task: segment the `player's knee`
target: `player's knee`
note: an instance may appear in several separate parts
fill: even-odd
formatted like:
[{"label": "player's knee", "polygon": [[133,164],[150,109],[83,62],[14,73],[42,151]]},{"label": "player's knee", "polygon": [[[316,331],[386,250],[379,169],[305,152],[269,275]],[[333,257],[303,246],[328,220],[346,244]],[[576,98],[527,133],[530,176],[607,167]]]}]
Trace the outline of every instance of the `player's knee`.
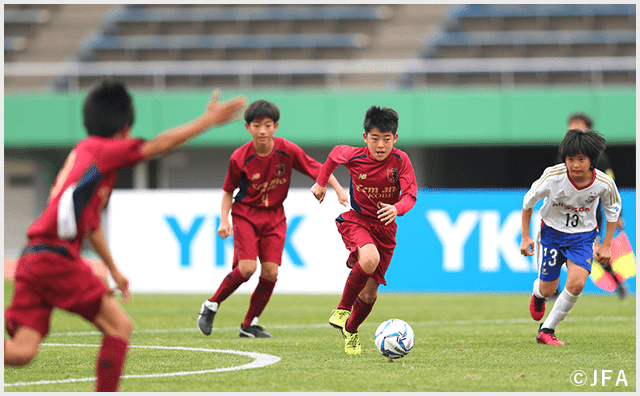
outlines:
[{"label": "player's knee", "polygon": [[116,325],[118,334],[123,338],[130,339],[133,329],[133,322],[129,316],[126,313],[120,317]]},{"label": "player's knee", "polygon": [[15,353],[13,355],[9,360],[5,358],[5,362],[9,365],[14,366],[24,366],[28,365],[31,361],[37,354],[37,347],[25,346],[27,347],[22,347]]},{"label": "player's knee", "polygon": [[377,298],[377,291],[364,291],[359,294],[360,299],[367,304],[371,304],[375,302]]},{"label": "player's knee", "polygon": [[570,282],[568,281],[565,287],[572,295],[577,296],[581,294],[584,288],[584,283],[578,282]]},{"label": "player's knee", "polygon": [[266,279],[270,281],[276,281],[278,274],[278,268],[277,266],[275,267],[264,267],[262,268],[261,277]]},{"label": "player's knee", "polygon": [[248,260],[246,261],[240,262],[239,265],[240,272],[243,277],[247,279],[251,277],[255,272],[257,268],[257,262]]},{"label": "player's knee", "polygon": [[380,261],[380,256],[376,253],[374,254],[370,254],[360,259],[360,265],[363,270],[367,273],[370,274],[374,272],[378,265]]}]

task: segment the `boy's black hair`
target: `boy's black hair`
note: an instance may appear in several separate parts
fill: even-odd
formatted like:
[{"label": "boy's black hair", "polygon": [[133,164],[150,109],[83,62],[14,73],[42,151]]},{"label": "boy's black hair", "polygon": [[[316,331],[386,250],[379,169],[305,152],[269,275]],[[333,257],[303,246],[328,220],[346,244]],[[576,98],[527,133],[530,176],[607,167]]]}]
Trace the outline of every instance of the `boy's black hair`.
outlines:
[{"label": "boy's black hair", "polygon": [[569,124],[574,120],[581,120],[586,126],[590,131],[593,127],[594,123],[592,118],[586,114],[578,112],[570,115],[567,122]]},{"label": "boy's black hair", "polygon": [[390,108],[386,107],[371,106],[367,111],[365,115],[364,125],[365,134],[368,134],[373,128],[377,129],[381,132],[391,132],[396,135],[397,133],[399,117],[396,111]]},{"label": "boy's black hair", "polygon": [[571,157],[580,154],[586,155],[590,159],[592,168],[595,166],[600,155],[606,148],[606,140],[599,132],[593,131],[584,131],[577,129],[571,129],[566,134],[558,149],[563,162],[565,162],[566,157]]},{"label": "boy's black hair", "polygon": [[83,122],[87,131],[90,136],[97,136],[110,137],[127,126],[131,127],[134,122],[134,109],[132,99],[130,95],[123,84],[119,82],[105,80],[91,90],[85,100],[83,107]]},{"label": "boy's black hair", "polygon": [[264,100],[257,100],[250,104],[245,111],[244,118],[247,123],[250,123],[255,120],[259,120],[267,117],[271,119],[277,123],[280,117],[280,112],[278,108],[274,103]]}]

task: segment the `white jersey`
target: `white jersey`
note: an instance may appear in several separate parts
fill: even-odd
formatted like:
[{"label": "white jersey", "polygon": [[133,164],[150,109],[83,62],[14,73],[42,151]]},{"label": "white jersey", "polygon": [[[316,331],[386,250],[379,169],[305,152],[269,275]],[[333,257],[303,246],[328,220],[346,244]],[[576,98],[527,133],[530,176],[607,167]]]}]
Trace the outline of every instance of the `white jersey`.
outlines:
[{"label": "white jersey", "polygon": [[540,210],[541,217],[545,224],[559,231],[571,234],[590,231],[594,230],[597,226],[596,213],[599,201],[602,200],[607,222],[617,222],[621,209],[621,200],[614,180],[599,170],[594,169],[594,175],[590,184],[581,188],[577,187],[569,177],[565,163],[546,168],[540,178],[534,182],[524,198],[523,209],[532,209],[540,199],[544,198],[543,206]]}]

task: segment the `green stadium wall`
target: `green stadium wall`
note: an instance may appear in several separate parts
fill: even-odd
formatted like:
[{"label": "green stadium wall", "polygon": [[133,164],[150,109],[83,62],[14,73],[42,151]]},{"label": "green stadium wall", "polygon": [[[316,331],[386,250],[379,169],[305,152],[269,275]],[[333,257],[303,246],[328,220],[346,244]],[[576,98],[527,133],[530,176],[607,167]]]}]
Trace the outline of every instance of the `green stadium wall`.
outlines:
[{"label": "green stadium wall", "polygon": [[[578,111],[590,114],[596,121],[595,129],[605,132],[609,144],[635,145],[636,131],[636,104],[635,87],[590,89],[542,88],[530,89],[440,89],[418,90],[274,90],[224,91],[222,100],[238,94],[246,95],[250,101],[261,99],[273,101],[281,109],[281,119],[277,135],[291,140],[302,146],[333,146],[337,144],[360,144],[364,114],[371,105],[387,106],[396,109],[400,116],[399,138],[404,146],[533,145],[557,145],[569,114]],[[82,123],[81,106],[87,92],[70,94],[5,94],[4,109],[4,148],[70,147],[86,136]],[[132,90],[136,111],[136,121],[131,134],[147,139],[166,129],[182,124],[202,113],[210,91],[158,92]],[[187,144],[196,147],[236,147],[247,142],[248,135],[240,123],[233,123],[202,135]]]}]

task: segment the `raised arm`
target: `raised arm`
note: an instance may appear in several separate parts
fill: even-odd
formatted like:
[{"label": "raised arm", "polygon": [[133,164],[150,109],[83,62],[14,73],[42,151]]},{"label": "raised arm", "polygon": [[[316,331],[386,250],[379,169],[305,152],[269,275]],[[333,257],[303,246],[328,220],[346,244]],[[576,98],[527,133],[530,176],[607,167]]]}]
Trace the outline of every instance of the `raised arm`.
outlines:
[{"label": "raised arm", "polygon": [[169,153],[173,149],[212,127],[222,125],[237,118],[246,104],[246,99],[242,97],[238,97],[222,102],[218,102],[220,94],[219,90],[215,90],[210,100],[204,113],[195,119],[181,126],[166,131],[149,141],[144,142],[141,147],[141,151],[144,160],[149,160],[161,155]]}]

